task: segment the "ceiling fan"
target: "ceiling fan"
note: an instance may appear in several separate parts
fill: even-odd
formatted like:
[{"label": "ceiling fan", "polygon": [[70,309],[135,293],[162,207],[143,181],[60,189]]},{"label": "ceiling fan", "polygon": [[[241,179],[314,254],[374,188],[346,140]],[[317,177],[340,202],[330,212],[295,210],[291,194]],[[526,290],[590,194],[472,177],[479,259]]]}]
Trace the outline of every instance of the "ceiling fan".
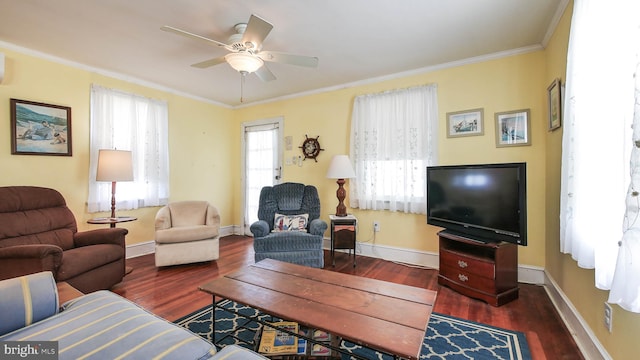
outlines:
[{"label": "ceiling fan", "polygon": [[226,48],[230,53],[226,55],[190,65],[199,68],[207,68],[225,62],[243,75],[254,73],[263,81],[270,81],[276,79],[275,75],[270,71],[265,62],[274,62],[314,68],[318,66],[318,58],[270,51],[262,51],[262,43],[272,29],[273,25],[252,13],[248,23],[239,23],[234,26],[236,33],[230,36],[226,43],[211,39],[179,29],[169,26],[162,26],[161,30],[174,33],[212,45]]}]

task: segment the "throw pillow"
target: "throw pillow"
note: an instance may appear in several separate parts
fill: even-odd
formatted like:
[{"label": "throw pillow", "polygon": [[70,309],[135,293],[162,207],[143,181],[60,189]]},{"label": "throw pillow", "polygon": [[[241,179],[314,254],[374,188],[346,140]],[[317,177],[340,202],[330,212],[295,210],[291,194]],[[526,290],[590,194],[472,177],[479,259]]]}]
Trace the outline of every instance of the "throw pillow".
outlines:
[{"label": "throw pillow", "polygon": [[307,224],[308,220],[308,214],[291,215],[285,215],[276,213],[274,220],[274,227],[273,232],[290,231],[306,231]]}]

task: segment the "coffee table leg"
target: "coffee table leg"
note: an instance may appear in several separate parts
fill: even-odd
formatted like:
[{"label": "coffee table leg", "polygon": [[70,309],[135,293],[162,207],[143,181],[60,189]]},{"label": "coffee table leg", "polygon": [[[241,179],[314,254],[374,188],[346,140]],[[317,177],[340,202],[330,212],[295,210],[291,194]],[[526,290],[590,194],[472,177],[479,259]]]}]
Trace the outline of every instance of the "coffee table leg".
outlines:
[{"label": "coffee table leg", "polygon": [[212,298],[212,307],[211,311],[212,311],[211,317],[212,321],[211,327],[212,333],[212,340],[211,338],[212,344],[216,345],[215,344],[215,325],[216,321],[215,316],[215,307],[216,309],[215,295],[213,295]]}]

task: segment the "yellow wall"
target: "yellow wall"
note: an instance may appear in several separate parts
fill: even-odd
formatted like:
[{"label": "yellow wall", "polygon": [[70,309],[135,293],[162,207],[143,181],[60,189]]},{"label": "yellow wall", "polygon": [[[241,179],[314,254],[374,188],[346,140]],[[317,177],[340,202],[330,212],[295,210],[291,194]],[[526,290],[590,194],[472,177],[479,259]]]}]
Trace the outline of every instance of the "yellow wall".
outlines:
[{"label": "yellow wall", "polygon": [[[301,154],[298,147],[305,138],[305,134],[311,137],[319,136],[319,140],[325,151],[321,152],[317,162],[305,160],[302,167],[284,166],[283,181],[297,181],[315,185],[319,191],[325,220],[335,211],[337,186],[334,180],[326,179],[325,175],[332,155],[349,153],[350,120],[353,100],[357,95],[413,86],[434,83],[438,85],[439,119],[440,123],[439,148],[441,164],[508,162],[524,161],[528,163],[528,226],[529,246],[519,248],[520,263],[542,267],[544,263],[545,244],[544,237],[545,219],[544,215],[546,100],[544,73],[544,51],[537,52],[426,73],[419,75],[325,93],[264,104],[236,110],[234,115],[238,123],[278,116],[284,116],[284,135],[294,137],[294,150],[284,152],[286,158]],[[432,252],[438,252],[437,228],[427,225],[425,216],[383,211],[363,211],[356,209],[347,209],[358,217],[360,226],[359,241],[373,241],[373,221],[379,221],[382,230],[375,237],[375,244]],[[521,109],[531,109],[532,146],[497,148],[495,141],[495,124],[494,113]],[[484,108],[484,121],[485,131],[483,136],[456,138],[446,138],[446,112]]]},{"label": "yellow wall", "polygon": [[[637,342],[637,334],[640,334],[640,314],[635,314],[624,310],[617,305],[613,305],[613,329],[611,334],[606,330],[603,324],[604,303],[608,297],[608,292],[596,289],[594,271],[579,268],[570,255],[560,254],[559,216],[560,210],[560,180],[562,137],[562,128],[546,135],[547,140],[546,149],[546,190],[545,203],[547,224],[545,234],[547,244],[545,254],[545,269],[566,295],[589,326],[595,335],[613,359],[628,359],[637,358],[640,347]],[[566,77],[566,58],[572,10],[572,2],[567,9],[547,47],[545,54],[547,69],[545,82],[549,85],[554,78],[560,78],[564,85]]]},{"label": "yellow wall", "polygon": [[[86,225],[86,220],[103,214],[87,214],[86,203],[88,191],[89,157],[89,127],[90,87],[93,83],[167,101],[169,112],[169,140],[171,175],[171,200],[203,199],[219,206],[223,225],[232,225],[235,198],[230,189],[238,171],[234,164],[235,158],[229,155],[229,149],[237,149],[239,145],[236,139],[228,134],[236,134],[232,119],[232,110],[119,80],[75,67],[5,49],[0,49],[5,55],[6,68],[4,81],[0,85],[0,128],[5,129],[4,136],[0,137],[0,161],[2,165],[0,185],[30,185],[50,187],[60,190],[75,215],[80,230],[93,229],[99,225]],[[72,107],[72,157],[54,156],[11,155],[9,98],[67,106]],[[154,236],[154,218],[158,208],[145,208],[133,211],[119,211],[118,215],[129,215],[138,217],[138,221],[117,225],[130,229],[126,243],[131,244],[152,240]]]}]

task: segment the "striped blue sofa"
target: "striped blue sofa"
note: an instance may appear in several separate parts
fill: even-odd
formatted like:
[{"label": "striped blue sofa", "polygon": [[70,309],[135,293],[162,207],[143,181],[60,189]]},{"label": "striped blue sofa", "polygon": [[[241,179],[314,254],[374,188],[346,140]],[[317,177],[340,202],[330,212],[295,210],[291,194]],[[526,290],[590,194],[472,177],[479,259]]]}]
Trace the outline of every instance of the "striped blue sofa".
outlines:
[{"label": "striped blue sofa", "polygon": [[56,284],[52,272],[43,272],[0,281],[0,343],[19,341],[21,345],[31,341],[56,341],[59,359],[220,359],[236,360],[245,359],[266,359],[258,354],[234,345],[228,346],[218,352],[212,344],[187,330],[152,314],[114,293],[104,290],[91,293],[66,302],[59,308]]}]

